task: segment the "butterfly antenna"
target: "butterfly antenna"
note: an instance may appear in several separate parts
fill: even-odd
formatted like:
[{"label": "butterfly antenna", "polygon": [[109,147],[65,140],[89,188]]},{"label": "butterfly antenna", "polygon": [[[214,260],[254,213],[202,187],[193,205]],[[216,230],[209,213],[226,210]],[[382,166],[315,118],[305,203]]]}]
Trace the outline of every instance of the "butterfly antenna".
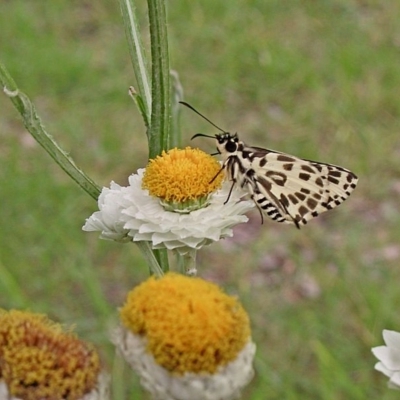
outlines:
[{"label": "butterfly antenna", "polygon": [[222,129],[206,117],[194,108],[194,107],[187,103],[183,101],[180,101],[178,102],[184,105],[193,111],[204,119],[219,130],[224,133],[226,132],[226,131]]}]

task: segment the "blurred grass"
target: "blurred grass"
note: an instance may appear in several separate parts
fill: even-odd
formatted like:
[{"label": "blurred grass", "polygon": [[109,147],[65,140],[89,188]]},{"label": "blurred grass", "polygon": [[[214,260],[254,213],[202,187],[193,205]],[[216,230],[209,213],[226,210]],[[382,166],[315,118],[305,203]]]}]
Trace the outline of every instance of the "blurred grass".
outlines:
[{"label": "blurred grass", "polygon": [[[369,348],[381,344],[382,328],[400,330],[399,305],[400,218],[399,214],[400,172],[399,117],[400,3],[396,1],[286,1],[235,0],[228,2],[210,0],[201,2],[174,2],[169,8],[171,66],[178,71],[185,90],[185,99],[223,128],[238,132],[247,143],[272,148],[304,157],[342,165],[355,171],[360,177],[359,187],[345,204],[299,231],[267,221],[262,227],[257,214],[252,215],[250,223],[237,227],[235,237],[201,251],[199,274],[224,286],[229,292],[238,294],[249,312],[258,349],[255,379],[242,397],[254,400],[291,399],[394,399],[397,393],[386,389],[386,379],[372,369],[375,362]],[[78,332],[101,347],[106,364],[111,362],[112,350],[107,338],[108,329],[127,291],[147,276],[147,270],[135,246],[114,244],[80,231],[84,221],[96,208],[95,203],[58,170],[49,157],[30,139],[6,96],[0,96],[0,218],[0,307],[21,307],[45,313],[62,322],[75,324]],[[128,175],[146,163],[147,153],[143,123],[126,91],[134,81],[117,2],[62,1],[4,1],[0,1],[0,56],[23,91],[33,99],[48,130],[98,184],[107,186],[111,179],[125,185]],[[215,133],[213,128],[184,108],[182,118],[185,145],[195,132]],[[146,399],[134,381],[129,399]],[[196,144],[209,151],[213,144],[200,140]],[[140,10],[145,27],[145,7]]]}]

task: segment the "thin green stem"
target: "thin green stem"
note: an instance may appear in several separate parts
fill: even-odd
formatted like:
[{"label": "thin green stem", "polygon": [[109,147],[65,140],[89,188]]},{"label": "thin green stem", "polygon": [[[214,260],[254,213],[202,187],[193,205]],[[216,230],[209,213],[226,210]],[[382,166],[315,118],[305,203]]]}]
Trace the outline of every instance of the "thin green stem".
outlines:
[{"label": "thin green stem", "polygon": [[146,113],[146,109],[144,104],[143,99],[136,91],[134,87],[131,86],[129,89],[129,94],[133,100],[138,109],[141,114],[145,124],[146,128],[149,128],[150,124],[150,117],[151,116]]},{"label": "thin green stem", "polygon": [[166,271],[164,268],[161,268],[159,263],[156,257],[157,253],[157,250],[152,250],[150,245],[149,242],[145,241],[139,241],[134,243],[139,247],[140,251],[141,249],[142,254],[146,260],[152,274],[153,274],[158,277],[162,277],[164,274],[163,270]]},{"label": "thin green stem", "polygon": [[136,80],[137,86],[135,89],[137,93],[137,98],[135,102],[144,119],[146,127],[149,127],[149,124],[151,116],[151,104],[152,100],[151,95],[151,84],[148,69],[148,64],[146,59],[145,50],[141,39],[140,30],[135,12],[136,8],[133,0],[120,0],[120,5],[124,23],[126,36],[128,43],[131,60]]},{"label": "thin green stem", "polygon": [[19,91],[18,87],[2,63],[0,63],[0,81],[4,92],[10,99],[22,117],[25,127],[35,139],[67,174],[84,190],[92,197],[97,200],[100,193],[100,187],[80,169],[76,165],[73,160],[64,150],[60,148],[51,135],[47,133],[40,119],[32,102],[27,95]]},{"label": "thin green stem", "polygon": [[168,272],[169,270],[169,266],[168,251],[165,249],[154,249],[153,252],[156,258],[164,273]]}]

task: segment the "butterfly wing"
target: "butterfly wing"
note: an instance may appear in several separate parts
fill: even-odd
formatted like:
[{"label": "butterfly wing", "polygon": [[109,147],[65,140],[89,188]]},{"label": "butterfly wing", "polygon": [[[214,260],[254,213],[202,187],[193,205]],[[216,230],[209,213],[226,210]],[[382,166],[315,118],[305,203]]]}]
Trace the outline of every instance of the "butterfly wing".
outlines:
[{"label": "butterfly wing", "polygon": [[258,207],[269,217],[279,222],[293,223],[298,227],[305,224],[311,219],[326,211],[334,208],[342,203],[349,196],[356,186],[358,180],[357,176],[347,169],[334,165],[307,160],[270,150],[253,147],[246,147],[243,152],[247,159],[246,168],[255,172],[251,172],[252,179],[247,181],[247,187],[251,186],[252,196]]}]

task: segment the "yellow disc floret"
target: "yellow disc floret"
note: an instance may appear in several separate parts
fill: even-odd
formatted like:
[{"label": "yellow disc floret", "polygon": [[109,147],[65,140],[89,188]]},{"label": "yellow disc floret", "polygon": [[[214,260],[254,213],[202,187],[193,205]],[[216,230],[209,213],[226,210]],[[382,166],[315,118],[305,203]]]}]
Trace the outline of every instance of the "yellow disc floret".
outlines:
[{"label": "yellow disc floret", "polygon": [[151,278],[137,287],[129,293],[126,303],[120,311],[123,325],[135,334],[140,335],[146,338],[148,351],[152,354],[157,363],[173,373],[182,374],[186,372],[201,373],[214,373],[219,366],[223,366],[234,360],[250,338],[250,329],[248,316],[236,298],[229,296],[221,291],[218,286],[198,278],[192,278],[181,275],[169,273],[160,279]]},{"label": "yellow disc floret", "polygon": [[59,324],[54,323],[44,315],[36,314],[14,310],[7,312],[0,310],[0,376],[6,384],[9,391],[13,396],[27,400],[58,399],[78,400],[95,388],[100,368],[99,357],[92,347],[81,341],[71,332],[64,332]]},{"label": "yellow disc floret", "polygon": [[217,174],[221,169],[221,165],[213,157],[198,149],[193,149],[188,147],[184,149],[172,149],[167,152],[163,151],[162,155],[157,157],[149,162],[143,177],[142,185],[143,189],[147,189],[150,195],[157,197],[162,201],[163,205],[168,204],[172,205],[171,210],[174,210],[175,205],[183,204],[185,206],[177,208],[185,208],[193,202],[197,202],[204,203],[210,194],[220,188],[224,177],[223,173]]}]

